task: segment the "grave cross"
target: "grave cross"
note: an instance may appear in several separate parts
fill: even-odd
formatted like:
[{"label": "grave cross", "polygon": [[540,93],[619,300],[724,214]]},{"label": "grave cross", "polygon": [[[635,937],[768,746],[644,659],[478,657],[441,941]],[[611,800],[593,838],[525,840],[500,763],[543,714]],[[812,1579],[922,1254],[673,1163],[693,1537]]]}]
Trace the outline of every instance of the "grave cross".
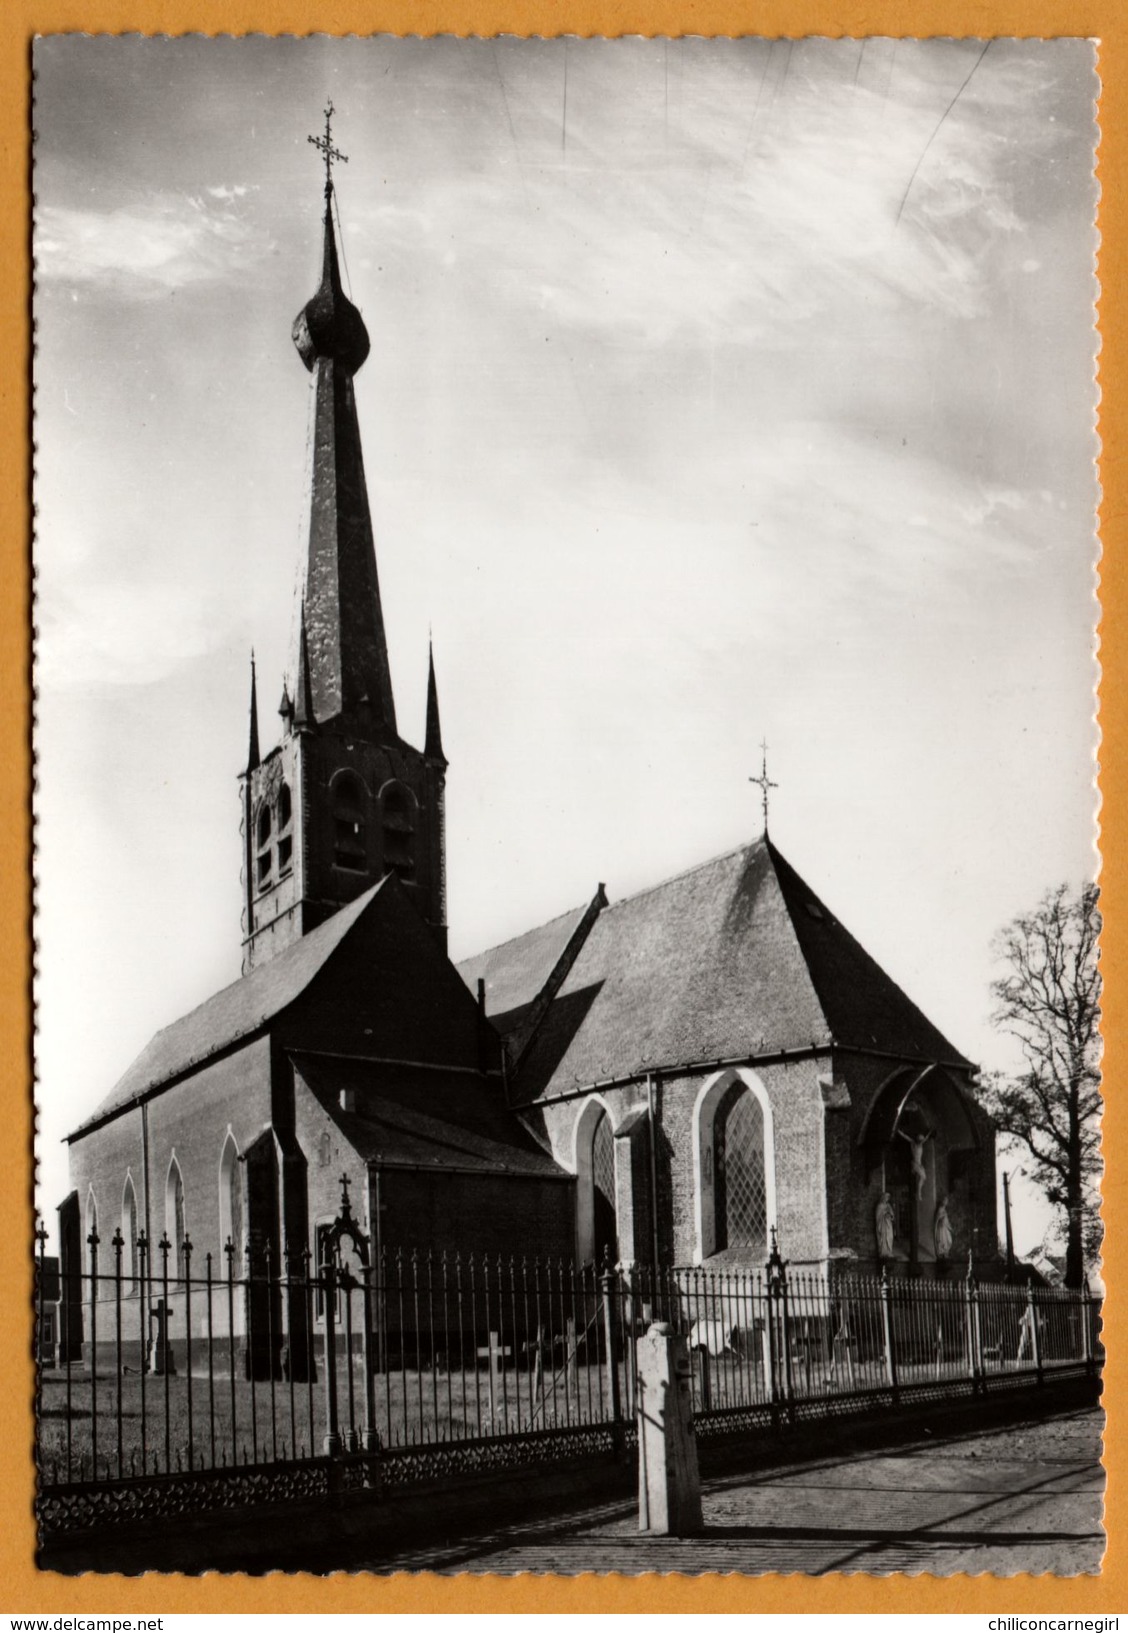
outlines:
[{"label": "grave cross", "polygon": [[323,137],[308,135],[306,140],[324,154],[326,174],[325,192],[327,199],[332,190],[331,169],[334,160],[344,163],[348,163],[348,157],[332,146],[331,135],[331,121],[334,111],[331,99],[325,110],[325,133]]},{"label": "grave cross", "polygon": [[489,1409],[491,1424],[496,1418],[496,1406],[498,1382],[501,1368],[499,1363],[512,1354],[511,1346],[501,1344],[498,1332],[490,1330],[488,1347],[479,1347],[476,1351],[478,1358],[488,1358],[488,1375]]}]

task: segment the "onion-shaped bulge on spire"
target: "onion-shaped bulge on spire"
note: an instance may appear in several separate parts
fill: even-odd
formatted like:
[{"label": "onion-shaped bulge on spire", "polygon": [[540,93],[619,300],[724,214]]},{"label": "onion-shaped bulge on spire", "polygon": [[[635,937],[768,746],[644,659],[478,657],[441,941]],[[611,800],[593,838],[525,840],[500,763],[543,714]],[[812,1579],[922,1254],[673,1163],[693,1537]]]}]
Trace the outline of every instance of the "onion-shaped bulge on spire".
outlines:
[{"label": "onion-shaped bulge on spire", "polygon": [[330,211],[327,207],[325,219],[324,263],[320,287],[295,318],[292,328],[292,338],[306,369],[312,371],[320,359],[331,359],[354,375],[363,364],[370,351],[370,340],[360,312],[344,293],[341,285],[335,240]]}]

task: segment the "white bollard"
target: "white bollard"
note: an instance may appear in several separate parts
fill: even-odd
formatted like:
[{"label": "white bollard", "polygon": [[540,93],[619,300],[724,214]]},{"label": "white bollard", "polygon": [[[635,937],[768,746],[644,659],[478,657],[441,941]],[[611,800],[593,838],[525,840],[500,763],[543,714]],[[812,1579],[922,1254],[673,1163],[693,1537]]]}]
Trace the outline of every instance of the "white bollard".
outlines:
[{"label": "white bollard", "polygon": [[656,1321],[637,1344],[637,1408],[639,1451],[639,1529],[652,1534],[686,1536],[700,1533],[703,1527],[699,1471],[692,1419],[689,1354],[685,1337],[672,1331],[668,1323]]}]

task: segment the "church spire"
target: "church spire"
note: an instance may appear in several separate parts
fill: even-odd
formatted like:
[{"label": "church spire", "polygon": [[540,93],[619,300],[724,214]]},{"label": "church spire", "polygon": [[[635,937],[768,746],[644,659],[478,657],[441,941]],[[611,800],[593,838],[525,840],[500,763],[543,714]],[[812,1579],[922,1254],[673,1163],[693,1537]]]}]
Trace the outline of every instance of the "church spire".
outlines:
[{"label": "church spire", "polygon": [[441,763],[444,768],[448,764],[443,751],[441,736],[440,716],[433,653],[433,643],[429,641],[429,668],[426,715],[426,730],[424,750],[425,757],[429,760]]},{"label": "church spire", "polygon": [[388,739],[396,737],[396,721],[355,399],[354,377],[369,355],[370,341],[360,313],[343,291],[334,222],[334,195],[330,166],[332,159],[345,160],[331,145],[327,114],[326,137],[311,139],[326,155],[327,167],[321,284],[293,322],[292,336],[300,358],[315,378],[315,413],[309,533],[304,592],[310,665],[310,721],[322,724],[346,714]]},{"label": "church spire", "polygon": [[256,675],[254,653],[252,648],[251,657],[251,682],[249,738],[247,769],[248,774],[258,767],[261,761],[259,738]]},{"label": "church spire", "polygon": [[312,701],[312,687],[305,604],[303,600],[301,611],[299,641],[298,669],[292,713],[293,725],[298,728],[310,727],[315,723]]}]

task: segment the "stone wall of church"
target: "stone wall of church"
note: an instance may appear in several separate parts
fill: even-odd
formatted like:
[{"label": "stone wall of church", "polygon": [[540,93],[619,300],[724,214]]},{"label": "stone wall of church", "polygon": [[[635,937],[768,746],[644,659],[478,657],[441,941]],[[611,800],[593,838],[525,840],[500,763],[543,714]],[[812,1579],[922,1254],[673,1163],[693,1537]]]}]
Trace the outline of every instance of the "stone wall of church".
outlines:
[{"label": "stone wall of church", "polygon": [[[83,1220],[84,1270],[90,1269],[85,1247],[87,1198],[92,1190],[97,1206],[99,1277],[113,1277],[115,1259],[111,1243],[117,1228],[128,1242],[130,1224],[123,1211],[127,1177],[132,1180],[137,1208],[137,1230],[150,1240],[154,1299],[162,1293],[164,1261],[158,1245],[163,1234],[175,1236],[174,1159],[183,1185],[182,1224],[192,1244],[192,1281],[207,1277],[206,1254],[212,1253],[212,1277],[219,1282],[228,1274],[221,1227],[220,1166],[229,1130],[242,1154],[270,1117],[269,1041],[264,1038],[200,1069],[195,1075],[148,1101],[145,1120],[136,1106],[70,1144],[71,1185],[78,1191]],[[167,1256],[173,1342],[184,1340],[185,1300],[177,1285],[176,1254]],[[130,1312],[136,1299],[128,1248],[123,1251],[124,1321],[129,1345],[136,1344],[135,1320]],[[205,1298],[197,1293],[193,1305],[193,1339],[198,1345],[206,1331]],[[108,1279],[99,1284],[104,1302],[113,1299],[114,1284]],[[146,1165],[143,1135],[144,1121],[148,1122],[148,1160]],[[242,1164],[236,1167],[236,1183],[243,1185]],[[235,1275],[242,1274],[241,1258],[235,1261]]]},{"label": "stone wall of church", "polygon": [[[144,1190],[146,1168],[143,1149],[141,1108],[133,1108],[70,1144],[71,1185],[78,1191],[84,1219],[88,1193],[93,1188],[98,1210],[98,1231],[101,1238],[100,1270],[111,1270],[113,1261],[109,1245],[115,1229],[123,1225],[122,1206],[127,1174],[132,1178],[138,1206],[138,1231],[145,1229],[155,1247],[172,1219],[167,1205],[169,1177],[174,1156],[183,1180],[185,1225],[194,1248],[193,1275],[204,1275],[204,1254],[212,1252],[217,1266],[221,1261],[219,1175],[221,1157],[229,1128],[241,1153],[270,1118],[269,1043],[261,1040],[205,1067],[188,1080],[152,1098],[147,1105],[149,1198],[147,1211]],[[154,1275],[159,1275],[160,1259],[154,1258]]]},{"label": "stone wall of church", "polygon": [[[759,1067],[755,1074],[769,1100],[773,1121],[776,1210],[781,1252],[794,1264],[821,1262],[826,1252],[824,1201],[826,1186],[823,1137],[823,1099],[819,1078],[830,1070],[828,1057]],[[665,1264],[687,1265],[698,1261],[698,1193],[703,1183],[695,1158],[694,1121],[701,1093],[720,1076],[713,1071],[657,1080],[655,1088],[656,1139],[655,1162],[657,1186],[660,1257]],[[577,1163],[577,1127],[587,1103],[597,1099],[605,1108],[616,1131],[628,1116],[646,1106],[646,1083],[623,1086],[537,1108],[529,1123],[548,1141],[555,1161],[574,1173]],[[629,1241],[635,1258],[649,1258],[650,1221],[623,1218],[624,1207],[636,1193],[641,1207],[649,1208],[646,1185],[629,1183],[621,1170],[617,1174],[620,1243]],[[615,1139],[617,1171],[631,1164],[630,1140]],[[748,1264],[760,1264],[767,1253],[729,1251],[725,1256],[729,1263],[746,1256]],[[576,1244],[582,1258],[584,1244]]]}]

